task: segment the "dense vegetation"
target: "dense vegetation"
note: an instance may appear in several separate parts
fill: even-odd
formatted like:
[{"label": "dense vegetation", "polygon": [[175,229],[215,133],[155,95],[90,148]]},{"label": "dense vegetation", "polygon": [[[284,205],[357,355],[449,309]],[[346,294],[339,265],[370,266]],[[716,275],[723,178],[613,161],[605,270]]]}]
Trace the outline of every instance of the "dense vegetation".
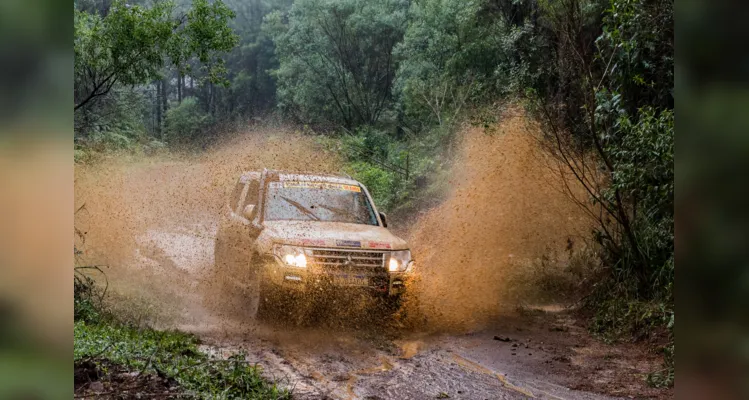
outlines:
[{"label": "dense vegetation", "polygon": [[[579,204],[598,222],[590,239],[600,248],[600,274],[587,300],[595,315],[591,328],[608,339],[662,329],[672,338],[666,354],[673,360],[674,192],[673,0],[226,0],[183,2],[80,0],[76,2],[76,141],[79,152],[105,148],[205,143],[231,123],[244,125],[273,113],[327,135],[324,144],[338,149],[348,161],[349,171],[365,183],[385,210],[401,212],[434,202],[451,156],[458,123],[466,120],[491,123],[497,102],[520,100],[543,126],[549,149],[586,190],[589,198]],[[673,368],[653,378],[653,384],[672,384]]]}]

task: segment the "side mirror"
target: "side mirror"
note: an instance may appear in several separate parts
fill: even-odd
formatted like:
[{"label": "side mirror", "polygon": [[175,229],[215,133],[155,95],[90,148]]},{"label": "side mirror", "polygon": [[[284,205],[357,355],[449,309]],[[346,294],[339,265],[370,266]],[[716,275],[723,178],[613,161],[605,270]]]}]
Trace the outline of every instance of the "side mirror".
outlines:
[{"label": "side mirror", "polygon": [[383,227],[387,227],[388,226],[387,217],[385,213],[379,212],[379,215],[383,225]]},{"label": "side mirror", "polygon": [[249,220],[253,220],[255,216],[254,214],[255,208],[256,206],[253,204],[249,204],[244,208],[243,212],[243,216]]}]

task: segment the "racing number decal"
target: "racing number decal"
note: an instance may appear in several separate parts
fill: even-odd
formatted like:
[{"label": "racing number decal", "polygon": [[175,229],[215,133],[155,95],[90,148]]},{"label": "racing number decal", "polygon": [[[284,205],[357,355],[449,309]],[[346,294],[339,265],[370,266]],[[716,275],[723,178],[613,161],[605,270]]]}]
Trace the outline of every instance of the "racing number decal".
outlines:
[{"label": "racing number decal", "polygon": [[282,182],[279,182],[283,188],[299,188],[322,189],[338,190],[356,192],[361,192],[361,188],[357,185],[351,185],[334,183],[326,182],[313,182],[291,181],[286,181]]}]

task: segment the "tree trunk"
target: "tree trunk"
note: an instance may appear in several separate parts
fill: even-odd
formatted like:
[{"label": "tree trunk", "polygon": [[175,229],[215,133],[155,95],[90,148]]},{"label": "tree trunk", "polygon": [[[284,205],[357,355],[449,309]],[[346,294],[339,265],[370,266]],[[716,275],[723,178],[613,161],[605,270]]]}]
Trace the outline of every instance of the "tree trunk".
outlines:
[{"label": "tree trunk", "polygon": [[[168,78],[164,77],[161,83],[162,89],[161,104],[163,119],[166,120],[166,113],[168,109]],[[166,140],[165,135],[166,133],[162,126],[162,140]]]},{"label": "tree trunk", "polygon": [[209,111],[212,116],[215,116],[215,88],[213,82],[209,83]]},{"label": "tree trunk", "polygon": [[155,101],[154,105],[155,107],[156,121],[154,127],[154,132],[163,140],[161,125],[162,125],[162,113],[161,104],[162,88],[161,90],[162,82],[157,80],[155,83],[156,88]]},{"label": "tree trunk", "polygon": [[181,74],[178,74],[177,85],[177,92],[178,104],[181,104],[182,98],[182,79]]}]

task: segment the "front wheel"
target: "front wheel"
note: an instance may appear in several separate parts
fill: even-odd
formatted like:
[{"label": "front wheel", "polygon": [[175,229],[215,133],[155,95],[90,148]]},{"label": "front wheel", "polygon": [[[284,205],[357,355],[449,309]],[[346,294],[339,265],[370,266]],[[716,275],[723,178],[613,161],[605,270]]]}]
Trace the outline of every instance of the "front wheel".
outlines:
[{"label": "front wheel", "polygon": [[381,304],[384,311],[389,314],[394,314],[398,312],[401,306],[401,300],[400,295],[393,295],[391,296],[386,296],[382,298]]},{"label": "front wheel", "polygon": [[251,317],[260,320],[265,320],[272,314],[274,307],[277,303],[276,294],[272,287],[267,283],[263,282],[262,278],[256,275],[252,290],[250,294],[250,301],[249,310]]}]

